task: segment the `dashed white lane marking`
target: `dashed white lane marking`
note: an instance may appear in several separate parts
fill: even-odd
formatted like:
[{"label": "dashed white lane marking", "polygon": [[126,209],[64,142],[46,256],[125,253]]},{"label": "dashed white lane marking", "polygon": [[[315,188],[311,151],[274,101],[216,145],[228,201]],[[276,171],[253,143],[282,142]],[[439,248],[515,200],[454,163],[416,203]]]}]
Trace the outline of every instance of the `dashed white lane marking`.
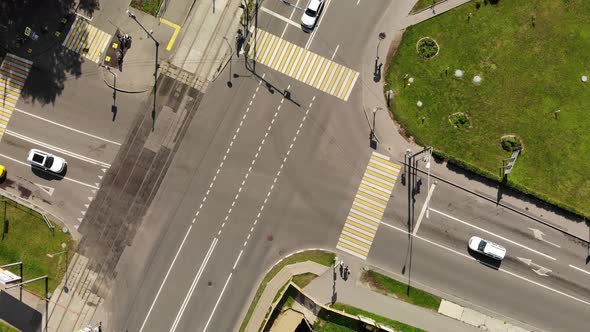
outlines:
[{"label": "dashed white lane marking", "polygon": [[[225,284],[221,293],[218,298],[216,303],[210,315],[207,323],[203,331],[204,332],[206,331],[207,327],[215,312],[218,304],[222,297],[232,275],[236,268],[243,251],[243,248],[239,254],[235,261],[231,272]],[[254,227],[257,223],[265,207],[267,200],[265,199],[264,203],[260,207],[258,214],[254,221],[249,233],[247,235],[246,239],[243,244],[244,249],[246,247],[251,236],[255,228]],[[266,197],[268,198],[272,192],[275,183],[277,179],[280,174],[280,169],[272,182],[274,183],[270,187]],[[305,111],[305,115],[302,119],[302,122],[304,122],[309,112],[309,108]],[[282,169],[286,160],[286,156],[279,168]],[[292,147],[291,146],[287,152],[287,156],[290,152]],[[313,102],[315,100],[315,96],[311,98]],[[311,107],[312,103],[310,103],[310,109]]]},{"label": "dashed white lane marking", "polygon": [[569,267],[570,265],[570,267],[582,272],[587,274],[590,275],[590,272],[575,266],[570,264]]},{"label": "dashed white lane marking", "polygon": [[[192,229],[192,225],[190,225],[181,244],[176,253],[174,258],[169,267],[166,275],[161,284],[157,293],[143,322],[139,332],[143,331],[143,329],[150,316],[154,306],[159,297],[160,294],[175,263],[176,259],[181,251],[184,245],[186,239],[190,233]],[[201,204],[195,214],[195,217],[198,217],[203,206],[203,204]],[[219,174],[221,169],[223,165],[223,162],[221,162],[215,174]],[[247,107],[243,118],[244,120],[251,108]],[[202,203],[205,203],[207,199],[208,194],[203,197]],[[256,93],[254,93],[250,102],[250,107],[252,104],[252,102],[256,95]],[[263,81],[264,80],[260,80],[259,84],[256,90],[257,92],[258,90]],[[265,75],[263,73],[262,78],[264,79]],[[230,152],[229,148],[226,154]],[[204,270],[205,266],[206,265],[202,265]],[[214,241],[218,240],[215,237]],[[230,144],[231,147],[233,140]]]},{"label": "dashed white lane marking", "polygon": [[445,213],[432,208],[429,210],[451,219],[482,232],[496,237],[525,249],[542,256],[552,260],[557,260],[555,258],[533,249],[511,240],[479,227],[468,223],[457,218],[449,215]]},{"label": "dashed white lane marking", "polygon": [[331,58],[332,62],[339,48],[339,44],[338,44]]}]

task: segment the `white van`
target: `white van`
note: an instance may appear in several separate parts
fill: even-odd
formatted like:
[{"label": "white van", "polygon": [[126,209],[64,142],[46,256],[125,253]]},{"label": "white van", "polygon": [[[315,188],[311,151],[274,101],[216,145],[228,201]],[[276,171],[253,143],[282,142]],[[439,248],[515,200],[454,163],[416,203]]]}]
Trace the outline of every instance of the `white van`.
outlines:
[{"label": "white van", "polygon": [[482,239],[481,237],[474,236],[469,239],[468,245],[470,249],[481,253],[490,257],[498,260],[502,260],[505,256],[506,252],[505,248],[497,244]]}]

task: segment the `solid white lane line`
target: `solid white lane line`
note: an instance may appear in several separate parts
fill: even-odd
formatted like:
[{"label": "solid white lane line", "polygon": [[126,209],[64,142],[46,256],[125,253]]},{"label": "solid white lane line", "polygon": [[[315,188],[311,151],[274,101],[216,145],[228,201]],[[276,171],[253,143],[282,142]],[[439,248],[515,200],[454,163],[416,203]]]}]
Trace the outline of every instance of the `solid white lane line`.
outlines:
[{"label": "solid white lane line", "polygon": [[331,0],[328,0],[323,10],[322,11],[321,16],[315,27],[313,32],[312,32],[311,36],[306,44],[305,49],[306,50],[308,50],[313,40],[326,13],[328,9],[331,2]]},{"label": "solid white lane line", "polygon": [[78,130],[58,123],[41,117],[16,108],[14,110],[24,114],[38,119],[66,129],[94,138],[100,140],[116,145],[120,146],[122,144],[117,142],[100,137],[95,135]]},{"label": "solid white lane line", "polygon": [[300,27],[301,25],[293,21],[292,20],[282,16],[270,10],[265,7],[261,7],[262,11],[268,14],[285,22],[296,27]]},{"label": "solid white lane line", "polygon": [[232,276],[232,273],[230,273],[221,292],[211,313],[203,330],[203,332],[205,332],[206,331],[211,320],[223,295],[230,280]]},{"label": "solid white lane line", "polygon": [[572,268],[573,268],[582,272],[590,275],[590,272],[575,266],[570,264],[569,266]]},{"label": "solid white lane line", "polygon": [[26,136],[12,131],[7,129],[4,133],[12,136],[17,138],[31,143],[60,153],[89,163],[101,166],[101,167],[110,168],[110,164],[97,160],[72,152],[40,141]]},{"label": "solid white lane line", "polygon": [[187,293],[185,298],[178,312],[174,322],[169,332],[174,332],[176,329],[185,310],[187,305],[190,300],[198,282],[213,252],[218,241],[215,237],[210,247],[193,281],[189,290]]},{"label": "solid white lane line", "polygon": [[161,292],[163,288],[179,254],[182,249],[189,234],[192,228],[192,224],[188,229],[184,237],[182,242],[175,255],[159,288],[157,293],[140,328],[139,332],[142,332],[149,317],[150,316],[155,304],[158,299]]},{"label": "solid white lane line", "polygon": [[468,226],[490,235],[494,236],[503,240],[535,253],[542,256],[552,260],[556,260],[555,258],[533,249],[501,236],[474,225],[470,224],[455,217],[449,215],[445,213],[432,208],[429,210],[439,214]]},{"label": "solid white lane line", "polygon": [[416,235],[423,218],[424,215],[426,211],[433,192],[436,186],[436,184],[432,184],[427,196],[426,200],[423,206],[419,216],[415,227],[413,233],[413,235]]},{"label": "solid white lane line", "polygon": [[[92,189],[97,189],[95,190],[101,189],[97,186],[86,183],[67,177],[61,176],[56,174],[59,178],[67,180],[84,186],[88,187]],[[0,154],[0,158],[1,157],[5,158],[22,165],[31,167],[31,165],[29,164],[13,158],[6,155]]]},{"label": "solid white lane line", "polygon": [[[590,302],[586,301],[563,292],[529,279],[521,276],[517,274],[506,270],[502,268],[499,268],[498,271],[500,271],[535,285],[558,294],[577,301],[590,306]],[[441,248],[459,255],[466,258],[470,260],[477,261],[476,259],[468,255],[447,247],[434,242],[425,238],[416,235],[414,237]],[[408,232],[404,230],[389,224],[382,222],[383,225],[387,226],[403,233],[408,234]]]},{"label": "solid white lane line", "polygon": [[339,48],[339,44],[338,44],[331,58],[331,60],[333,60]]}]

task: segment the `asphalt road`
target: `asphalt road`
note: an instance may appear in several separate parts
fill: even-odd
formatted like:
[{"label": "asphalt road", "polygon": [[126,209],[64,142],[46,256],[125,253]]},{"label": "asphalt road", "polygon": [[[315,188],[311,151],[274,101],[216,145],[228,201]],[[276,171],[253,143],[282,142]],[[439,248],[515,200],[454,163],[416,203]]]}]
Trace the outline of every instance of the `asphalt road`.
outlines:
[{"label": "asphalt road", "polygon": [[[586,261],[588,249],[585,245],[562,233],[476,196],[471,195],[439,181],[434,190],[428,209],[424,206],[427,190],[422,190],[418,197],[415,209],[415,229],[417,237],[410,243],[407,233],[407,187],[401,186],[397,187],[372,248],[368,263],[391,272],[401,280],[430,288],[443,297],[455,297],[469,306],[510,321],[520,321],[539,329],[553,331],[580,331],[585,329],[585,319],[590,311],[590,289],[587,284],[590,277]],[[507,257],[500,263],[467,249],[468,238],[476,235],[507,247]],[[429,216],[420,218],[422,209],[429,210]],[[535,232],[542,233],[540,239],[535,237]]]},{"label": "asphalt road", "polygon": [[[104,84],[95,63],[82,63],[82,69],[85,74],[78,77],[71,76],[65,81],[62,94],[52,103],[31,102],[29,99],[21,97],[10,119],[8,129],[0,143],[0,162],[8,167],[8,176],[2,187],[41,206],[63,220],[71,221],[70,227],[78,226],[89,204],[99,188],[105,174],[116,155],[127,133],[128,127],[137,110],[136,105],[146,94],[125,95],[120,93],[117,98],[118,111],[115,117],[111,111],[113,91]],[[50,174],[40,170],[31,168],[26,159],[30,148],[37,148],[64,158],[68,164],[66,172],[60,175]]]},{"label": "asphalt road", "polygon": [[[346,102],[260,65],[256,66],[257,77],[246,71],[240,58],[233,63],[233,88],[226,87],[226,71],[210,87],[187,133],[135,240],[121,258],[111,301],[115,330],[146,331],[232,331],[238,328],[260,280],[269,267],[286,255],[299,249],[316,247],[334,250],[371,152],[369,145],[369,121],[363,110],[360,90],[357,85]],[[477,205],[477,199],[440,185],[435,191],[428,220],[423,220],[412,246],[412,282],[425,284],[462,299],[472,305],[548,330],[579,330],[588,314],[588,305],[530,282],[542,283],[562,293],[569,293],[588,302],[587,275],[572,268],[568,264],[582,267],[584,249],[555,232],[488,204]],[[376,45],[376,40],[365,38],[373,23],[358,17],[376,17],[387,1],[371,6],[332,1],[328,3],[316,32],[308,34],[267,11],[298,22],[301,13],[277,1],[266,1],[259,17],[259,27],[299,46],[353,68],[360,68],[362,49]],[[398,229],[381,225],[367,263],[398,273],[403,269],[408,253],[405,187],[397,184],[383,221]],[[477,263],[475,259],[486,260],[466,251],[466,239],[481,231],[442,214],[468,222],[512,241],[496,240],[508,248],[508,257],[498,270]],[[537,275],[518,256],[555,271],[547,277]],[[533,233],[526,227],[538,227],[555,246],[534,240]],[[281,95],[285,89],[291,92],[290,100]]]}]

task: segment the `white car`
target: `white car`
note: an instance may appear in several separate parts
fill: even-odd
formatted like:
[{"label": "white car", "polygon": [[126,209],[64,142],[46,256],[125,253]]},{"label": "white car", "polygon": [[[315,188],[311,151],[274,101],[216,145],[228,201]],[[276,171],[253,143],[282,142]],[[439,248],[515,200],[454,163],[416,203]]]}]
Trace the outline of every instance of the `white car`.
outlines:
[{"label": "white car", "polygon": [[303,27],[309,29],[313,29],[317,22],[318,18],[322,11],[324,4],[324,0],[309,0],[307,7],[305,9],[304,13],[301,18],[301,23]]},{"label": "white car", "polygon": [[28,155],[27,161],[33,166],[40,168],[44,170],[59,174],[63,172],[66,166],[66,161],[62,158],[42,151],[37,149],[31,149]]},{"label": "white car", "polygon": [[499,245],[489,241],[483,240],[481,237],[474,236],[469,239],[468,245],[471,250],[479,252],[485,255],[498,260],[502,260],[505,256],[506,252],[505,248]]}]

